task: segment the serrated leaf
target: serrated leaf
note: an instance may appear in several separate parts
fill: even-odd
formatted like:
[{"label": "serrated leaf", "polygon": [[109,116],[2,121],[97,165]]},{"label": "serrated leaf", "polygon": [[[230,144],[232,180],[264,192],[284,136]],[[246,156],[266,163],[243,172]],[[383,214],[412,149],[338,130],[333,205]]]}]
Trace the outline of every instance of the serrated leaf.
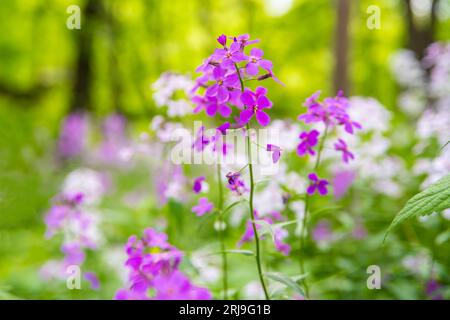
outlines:
[{"label": "serrated leaf", "polygon": [[396,216],[387,230],[383,241],[385,240],[388,234],[394,227],[408,219],[413,217],[429,215],[435,212],[440,212],[446,209],[450,208],[450,175],[447,175],[421,192],[414,196],[408,201],[403,209]]},{"label": "serrated leaf", "polygon": [[268,272],[264,274],[267,278],[268,278],[283,284],[292,289],[303,296],[305,296],[305,294],[303,290],[300,285],[299,285],[291,278],[281,273],[272,272]]}]

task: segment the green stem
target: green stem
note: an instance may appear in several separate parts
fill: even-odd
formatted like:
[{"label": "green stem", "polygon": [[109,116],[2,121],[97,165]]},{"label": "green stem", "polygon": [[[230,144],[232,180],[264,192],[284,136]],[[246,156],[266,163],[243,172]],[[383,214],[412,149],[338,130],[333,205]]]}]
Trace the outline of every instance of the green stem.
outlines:
[{"label": "green stem", "polygon": [[[254,186],[253,167],[252,162],[251,145],[250,128],[248,122],[246,127],[246,131],[247,141],[246,139],[247,147],[247,152],[248,164],[250,179],[250,189],[249,206],[252,225],[253,230],[255,238],[256,254],[256,261],[258,273],[261,285],[263,289],[266,300],[270,300],[270,298],[265,283],[262,272],[260,252],[260,244],[259,237],[257,231],[253,206]],[[244,83],[240,73],[239,68],[235,62],[235,67],[238,75],[241,87],[241,92],[244,92]]]},{"label": "green stem", "polygon": [[217,170],[218,188],[219,194],[218,205],[219,215],[218,219],[219,229],[218,231],[220,244],[222,255],[222,264],[223,286],[223,293],[224,301],[228,299],[228,288],[227,265],[227,259],[225,243],[224,238],[225,229],[222,229],[223,225],[223,189],[221,181],[221,166],[219,162],[217,165]]},{"label": "green stem", "polygon": [[[307,219],[310,202],[310,197],[306,192],[305,197],[305,203],[304,212],[302,220],[302,228],[300,238],[300,260],[299,258],[300,271],[302,275],[305,274],[305,269],[304,260],[306,260],[302,256],[305,246],[307,231]],[[314,168],[314,172],[318,169],[320,162],[325,140],[328,134],[328,125],[326,125],[323,138],[321,140]],[[310,298],[309,293],[309,289],[306,278],[303,279],[303,284],[305,291],[306,298],[308,299]]]},{"label": "green stem", "polygon": [[253,206],[254,186],[253,167],[252,163],[251,148],[251,139],[249,130],[249,126],[247,123],[247,155],[249,164],[250,186],[250,193],[249,204],[252,226],[255,238],[256,254],[256,261],[259,277],[264,293],[266,300],[270,300],[270,299],[264,280],[262,272],[260,250],[260,243],[255,221],[254,209]]}]

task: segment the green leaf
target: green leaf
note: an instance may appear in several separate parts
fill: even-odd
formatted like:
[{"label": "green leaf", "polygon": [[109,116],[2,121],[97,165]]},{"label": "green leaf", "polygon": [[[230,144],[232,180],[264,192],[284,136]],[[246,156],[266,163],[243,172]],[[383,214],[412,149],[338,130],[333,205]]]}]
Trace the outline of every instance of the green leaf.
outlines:
[{"label": "green leaf", "polygon": [[447,175],[423,191],[414,196],[408,201],[403,209],[396,216],[387,230],[383,242],[386,238],[388,234],[394,227],[408,219],[414,217],[428,215],[434,212],[440,212],[450,207],[450,175]]},{"label": "green leaf", "polygon": [[[305,294],[303,290],[300,285],[299,285],[291,278],[281,273],[273,272],[268,272],[264,274],[267,278],[268,278],[283,284],[292,289],[303,296],[305,296]],[[302,276],[301,280],[302,279],[306,276]]]}]

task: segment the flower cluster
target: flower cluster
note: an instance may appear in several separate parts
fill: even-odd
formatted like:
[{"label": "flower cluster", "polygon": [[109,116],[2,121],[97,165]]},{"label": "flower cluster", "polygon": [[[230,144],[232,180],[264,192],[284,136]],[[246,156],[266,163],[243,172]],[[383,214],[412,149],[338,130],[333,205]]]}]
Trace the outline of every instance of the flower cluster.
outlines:
[{"label": "flower cluster", "polygon": [[[65,237],[63,244],[60,246],[64,256],[63,262],[51,261],[42,268],[41,273],[47,278],[54,276],[57,278],[64,278],[68,267],[75,265],[80,266],[85,262],[85,249],[97,249],[98,241],[97,230],[96,232],[98,222],[93,215],[90,215],[83,207],[85,200],[83,193],[77,193],[73,194],[63,194],[57,197],[54,204],[47,213],[44,219],[47,229],[45,234],[47,239],[54,237],[58,233],[62,233]],[[85,272],[84,276],[91,284],[92,288],[97,289],[99,286],[99,282],[94,272]]]},{"label": "flower cluster", "polygon": [[119,300],[146,300],[150,299],[163,300],[204,300],[211,299],[211,295],[207,289],[195,286],[189,280],[179,269],[183,256],[182,252],[168,242],[167,234],[158,232],[151,228],[147,228],[142,238],[131,236],[128,241],[125,247],[127,258],[125,265],[129,268],[129,284],[127,288],[119,290],[116,294],[115,298]]},{"label": "flower cluster", "polygon": [[[349,100],[344,96],[342,90],[334,97],[329,97],[320,102],[319,100],[320,92],[315,93],[307,99],[304,105],[307,109],[307,112],[299,116],[298,120],[302,121],[307,124],[320,124],[325,127],[323,133],[315,129],[301,132],[299,136],[300,140],[297,149],[297,154],[301,157],[307,155],[314,156],[322,151],[324,141],[329,131],[335,127],[342,127],[344,132],[352,135],[356,129],[362,129],[361,125],[352,119],[348,113],[349,105]],[[316,191],[321,195],[325,195],[328,193],[327,186],[329,182],[323,179],[319,179],[316,173],[310,173],[308,177],[310,181],[310,185],[307,189],[307,193],[312,196]],[[337,141],[334,145],[334,149],[341,153],[343,162],[347,163],[355,158],[352,152],[349,151],[347,144],[341,137]],[[317,155],[316,169],[321,156]],[[319,136],[321,136],[322,141],[319,144]],[[318,152],[314,149],[318,147]]]},{"label": "flower cluster", "polygon": [[247,55],[245,48],[256,43],[260,40],[251,40],[248,34],[235,37],[220,36],[217,40],[221,47],[217,49],[195,71],[203,73],[197,80],[192,92],[196,92],[203,87],[203,93],[195,95],[192,100],[196,106],[194,112],[204,110],[208,116],[214,116],[218,113],[225,118],[231,117],[233,111],[232,106],[236,106],[240,114],[236,121],[236,126],[241,127],[248,123],[254,115],[261,127],[270,124],[270,118],[264,109],[272,108],[272,104],[266,96],[268,91],[263,87],[259,87],[254,91],[244,87],[244,81],[252,79],[260,81],[271,78],[278,82],[280,81],[274,76],[272,62],[263,58],[264,52],[260,49],[253,47]]}]

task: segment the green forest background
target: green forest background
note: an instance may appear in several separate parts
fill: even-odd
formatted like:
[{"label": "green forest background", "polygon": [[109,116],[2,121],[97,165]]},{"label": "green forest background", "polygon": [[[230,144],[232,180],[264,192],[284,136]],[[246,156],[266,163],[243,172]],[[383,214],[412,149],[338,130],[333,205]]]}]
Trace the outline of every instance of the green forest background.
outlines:
[{"label": "green forest background", "polygon": [[[251,0],[85,0],[2,0],[0,6],[0,298],[110,298],[119,282],[109,283],[99,292],[81,293],[47,287],[36,274],[42,263],[58,250],[57,245],[42,240],[45,229],[42,216],[49,206],[49,201],[57,192],[65,171],[52,164],[51,160],[61,121],[69,112],[81,108],[100,118],[118,110],[134,123],[136,132],[145,127],[157,112],[152,97],[151,85],[164,70],[190,74],[211,51],[217,36],[223,33],[229,35],[248,33],[254,38],[261,39],[260,47],[274,63],[274,71],[287,87],[268,84],[272,99],[277,105],[270,114],[275,118],[296,117],[305,98],[320,88],[325,96],[334,95],[338,86],[346,88],[346,94],[374,97],[394,113],[394,123],[407,128],[411,121],[396,107],[399,89],[389,68],[389,57],[400,48],[418,49],[431,42],[450,39],[450,1],[442,0],[432,27],[430,21],[420,22],[421,38],[412,36],[411,19],[408,15],[408,1],[398,0],[294,0],[285,12],[276,12],[281,8],[269,6],[277,1]],[[343,82],[336,81],[336,44],[339,38],[336,29],[338,13],[343,1],[349,5],[348,34],[347,61],[340,67],[348,73]],[[81,30],[70,30],[66,27],[67,7],[75,3],[82,8]],[[369,5],[378,5],[381,10],[381,28],[375,31],[366,27]],[[133,221],[137,226],[121,231],[124,236],[141,229],[146,223],[139,214]],[[394,297],[407,298],[418,297],[408,288],[399,288]],[[396,212],[404,203],[384,203]]]}]

